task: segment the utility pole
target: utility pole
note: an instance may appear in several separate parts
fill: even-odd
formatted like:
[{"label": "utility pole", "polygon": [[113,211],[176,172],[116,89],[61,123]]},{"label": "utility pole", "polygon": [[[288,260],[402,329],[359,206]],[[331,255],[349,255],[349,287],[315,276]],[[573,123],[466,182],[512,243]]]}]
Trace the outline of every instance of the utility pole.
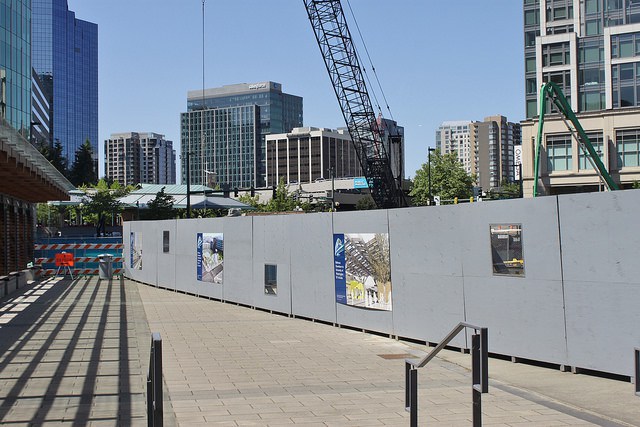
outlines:
[{"label": "utility pole", "polygon": [[191,152],[187,150],[186,155],[186,164],[187,194],[187,199],[186,216],[187,218],[191,218],[191,213],[190,192],[190,182],[191,178],[190,169],[190,158]]},{"label": "utility pole", "polygon": [[431,160],[431,153],[436,150],[435,149],[430,147],[428,149],[428,193],[429,205],[432,205],[433,201],[432,193],[431,180],[431,167],[432,169]]},{"label": "utility pole", "polygon": [[334,168],[332,165],[329,169],[330,174],[331,178],[332,187],[331,200],[331,206],[332,212],[335,212],[335,183]]}]

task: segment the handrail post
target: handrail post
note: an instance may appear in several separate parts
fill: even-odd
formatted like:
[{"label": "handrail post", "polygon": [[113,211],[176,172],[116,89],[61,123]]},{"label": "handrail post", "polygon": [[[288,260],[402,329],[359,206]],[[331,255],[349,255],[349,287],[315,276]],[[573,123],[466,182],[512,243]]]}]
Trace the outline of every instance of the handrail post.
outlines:
[{"label": "handrail post", "polygon": [[634,376],[635,392],[636,396],[640,396],[640,377],[639,379],[640,371],[640,348],[635,348],[634,351],[634,357],[635,373],[634,371],[635,378]]},{"label": "handrail post", "polygon": [[[421,359],[405,359],[405,408],[410,414],[410,426],[418,426],[418,407],[417,370],[427,364],[451,341],[462,331],[466,329],[472,329],[476,332],[472,336],[472,380],[473,402],[473,426],[482,426],[481,393],[488,393],[488,328],[476,326],[462,321],[428,354]],[[640,360],[637,364],[640,372]],[[640,348],[637,354],[640,359]]]},{"label": "handrail post", "polygon": [[411,398],[410,405],[410,427],[418,427],[418,390],[417,383],[418,373],[417,369],[413,368],[409,370],[410,394]]},{"label": "handrail post", "polygon": [[155,332],[152,334],[149,369],[147,381],[147,414],[149,427],[163,427],[163,400],[162,367],[162,340],[159,333]]},{"label": "handrail post", "polygon": [[488,328],[480,328],[480,341],[481,373],[481,393],[488,393],[489,384],[488,377]]},{"label": "handrail post", "polygon": [[472,337],[472,379],[473,423],[474,427],[482,427],[482,417],[481,402],[482,386],[481,364],[480,345],[481,339],[479,334],[473,334]]}]

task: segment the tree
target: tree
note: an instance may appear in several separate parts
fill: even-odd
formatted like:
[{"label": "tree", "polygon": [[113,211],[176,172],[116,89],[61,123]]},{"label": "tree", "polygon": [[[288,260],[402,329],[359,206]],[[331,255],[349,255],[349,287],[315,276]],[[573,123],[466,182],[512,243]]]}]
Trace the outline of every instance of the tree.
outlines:
[{"label": "tree", "polygon": [[293,196],[289,194],[284,181],[284,177],[281,177],[277,187],[276,188],[274,197],[268,202],[264,208],[265,211],[272,212],[279,212],[292,211],[296,207],[297,203]]},{"label": "tree", "polygon": [[63,149],[62,145],[57,138],[53,146],[51,146],[46,143],[41,144],[38,148],[41,154],[59,171],[67,178],[69,174],[68,167],[68,163],[67,159],[63,156]]},{"label": "tree", "polygon": [[69,176],[71,182],[74,186],[79,187],[83,185],[94,185],[97,181],[97,174],[94,167],[93,150],[89,140],[87,139],[78,149],[75,154],[75,158]]},{"label": "tree", "polygon": [[466,173],[458,159],[457,154],[454,152],[442,155],[438,149],[430,156],[431,164],[426,163],[417,171],[410,194],[413,198],[414,205],[418,206],[427,205],[429,198],[429,170],[431,167],[431,196],[436,195],[440,196],[443,200],[450,200],[456,197],[461,198],[468,198],[472,196],[473,192],[473,184],[476,179],[475,175],[470,175]]},{"label": "tree", "polygon": [[374,201],[372,197],[373,196],[367,195],[364,197],[360,198],[356,204],[356,210],[368,210],[377,209],[377,206]]},{"label": "tree", "polygon": [[503,180],[499,188],[493,189],[487,194],[490,199],[503,199],[520,198],[520,184],[516,182],[511,183],[506,180]]},{"label": "tree", "polygon": [[160,220],[173,218],[175,215],[173,208],[174,200],[172,196],[164,192],[165,187],[161,187],[163,188],[157,193],[156,192],[156,197],[148,202],[147,207],[148,209],[145,216],[149,219],[156,219]]},{"label": "tree", "polygon": [[105,234],[105,223],[107,219],[113,219],[115,215],[121,212],[123,207],[118,198],[124,196],[131,188],[122,188],[118,182],[114,183],[111,189],[104,180],[100,180],[94,188],[84,188],[86,194],[83,198],[83,203],[82,212],[84,216],[96,225],[98,236]]}]

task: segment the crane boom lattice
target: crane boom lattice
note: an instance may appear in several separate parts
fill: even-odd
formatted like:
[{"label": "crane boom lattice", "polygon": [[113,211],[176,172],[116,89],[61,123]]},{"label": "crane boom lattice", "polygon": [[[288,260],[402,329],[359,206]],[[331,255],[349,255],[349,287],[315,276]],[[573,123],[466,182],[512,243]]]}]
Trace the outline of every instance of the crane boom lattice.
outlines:
[{"label": "crane boom lattice", "polygon": [[389,208],[406,206],[404,195],[401,190],[401,183],[397,182],[393,175],[390,160],[384,145],[379,127],[365,83],[363,74],[340,0],[303,0],[320,49],[359,161],[369,185],[373,199],[379,208]]}]

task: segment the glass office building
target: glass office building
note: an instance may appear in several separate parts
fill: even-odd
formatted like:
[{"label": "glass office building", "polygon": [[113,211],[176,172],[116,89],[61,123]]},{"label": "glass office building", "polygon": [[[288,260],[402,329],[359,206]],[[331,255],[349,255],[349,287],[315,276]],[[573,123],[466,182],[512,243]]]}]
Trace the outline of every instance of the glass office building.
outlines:
[{"label": "glass office building", "polygon": [[[539,107],[538,93],[542,83],[553,82],[559,85],[588,135],[606,168],[622,188],[629,188],[640,178],[640,71],[640,0],[523,0],[524,25],[525,109],[527,120],[522,123],[523,159],[533,159],[534,145]],[[558,194],[583,191],[597,191],[603,187],[600,178],[586,158],[583,151],[562,120],[553,116],[546,118],[541,153],[539,190],[544,194]],[[532,194],[533,180],[533,165],[523,164],[525,196]]]},{"label": "glass office building", "polygon": [[[190,152],[191,183],[202,184],[214,182],[222,187],[236,188],[264,187],[266,183],[266,149],[265,136],[269,134],[290,132],[294,128],[303,126],[303,101],[301,97],[283,93],[281,84],[273,82],[260,82],[260,83],[229,85],[218,88],[188,91],[187,112],[181,115],[181,124],[182,182],[186,184],[186,153]],[[204,116],[204,130],[200,127]]]},{"label": "glass office building", "polygon": [[73,11],[68,11],[67,0],[32,0],[33,10],[32,28],[33,34],[33,67],[38,75],[51,109],[52,124],[50,129],[51,143],[59,139],[70,166],[73,161],[76,150],[88,139],[92,145],[97,167],[98,145],[98,29],[96,24],[78,19]]},{"label": "glass office building", "polygon": [[0,0],[0,116],[4,117],[10,125],[28,139],[31,119],[31,0]]}]

